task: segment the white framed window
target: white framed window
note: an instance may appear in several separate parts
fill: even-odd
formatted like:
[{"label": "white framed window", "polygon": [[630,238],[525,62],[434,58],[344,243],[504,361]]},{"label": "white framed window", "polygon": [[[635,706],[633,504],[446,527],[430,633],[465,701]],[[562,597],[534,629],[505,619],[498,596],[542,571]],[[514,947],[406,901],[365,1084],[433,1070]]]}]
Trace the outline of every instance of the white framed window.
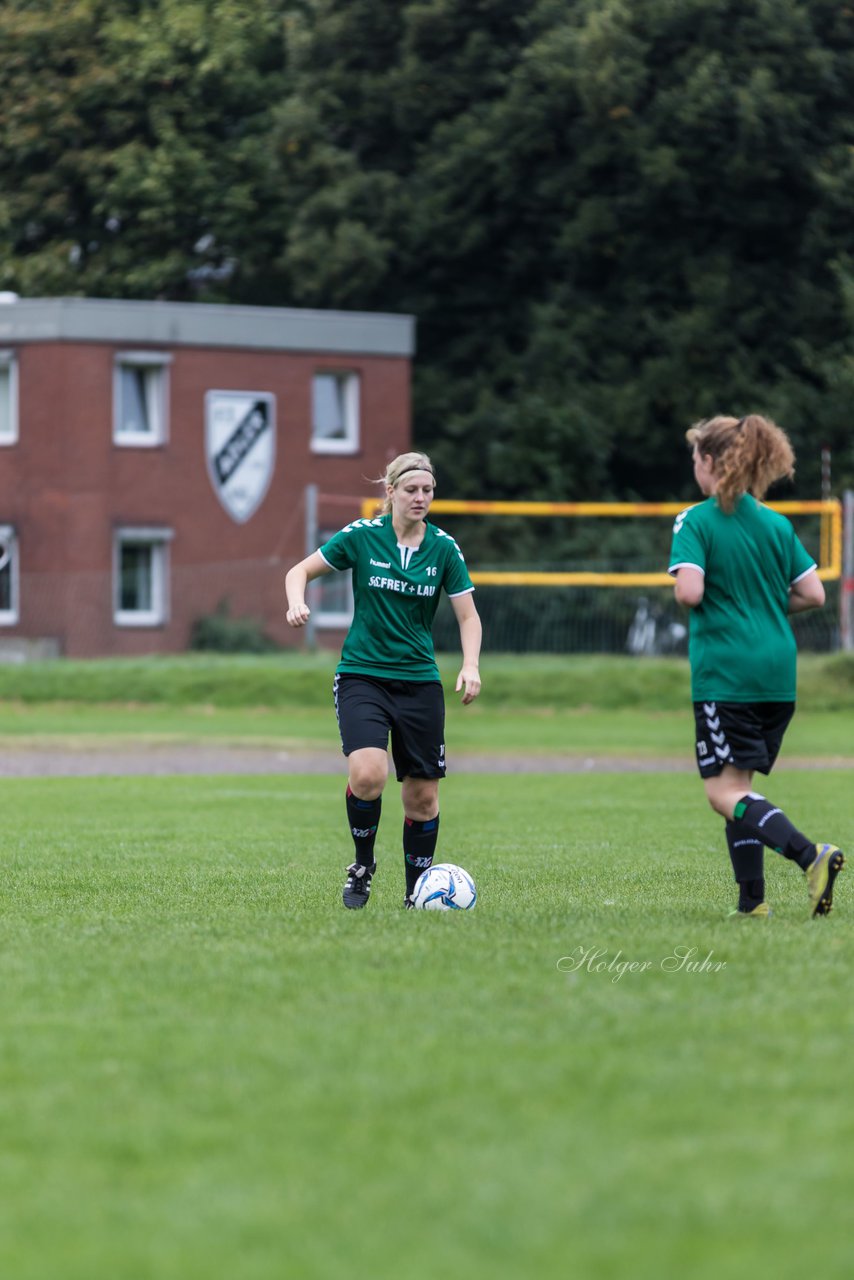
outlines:
[{"label": "white framed window", "polygon": [[325,370],[314,373],[312,388],[312,424],[311,447],[313,453],[348,454],[357,452],[360,444],[360,383],[359,374],[352,372]]},{"label": "white framed window", "polygon": [[15,352],[8,350],[0,350],[0,446],[17,444],[19,434],[18,419],[18,368]]},{"label": "white framed window", "polygon": [[18,542],[14,527],[10,525],[0,525],[0,626],[16,625],[19,620],[19,565]]},{"label": "white framed window", "polygon": [[163,353],[129,351],[116,354],[114,365],[114,390],[113,439],[115,444],[130,447],[153,447],[165,443],[168,437],[168,376],[171,357]]},{"label": "white framed window", "polygon": [[[352,572],[345,570],[322,575],[311,583],[309,590],[314,594],[311,600],[312,618],[317,627],[323,629],[348,629],[353,619],[354,601],[352,583]],[[337,532],[337,528],[320,529],[318,546],[324,543]]]},{"label": "white framed window", "polygon": [[163,528],[126,527],[117,529],[114,534],[113,561],[113,575],[114,591],[113,610],[114,622],[117,626],[152,627],[163,625],[169,619],[169,544],[173,536],[172,530]]}]

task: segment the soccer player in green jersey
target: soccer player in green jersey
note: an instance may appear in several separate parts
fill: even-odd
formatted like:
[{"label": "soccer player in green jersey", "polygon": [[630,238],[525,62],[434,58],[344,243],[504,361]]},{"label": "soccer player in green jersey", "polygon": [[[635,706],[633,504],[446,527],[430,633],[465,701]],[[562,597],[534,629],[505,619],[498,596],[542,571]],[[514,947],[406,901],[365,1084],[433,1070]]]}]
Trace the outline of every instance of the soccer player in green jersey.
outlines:
[{"label": "soccer player in green jersey", "polygon": [[824,590],[814,562],[799,541],[789,520],[760,502],[772,483],[794,474],[794,454],[787,436],[776,424],[757,414],[742,417],[717,416],[692,426],[685,435],[693,448],[694,475],[706,500],[680,513],[675,520],[669,571],[675,577],[675,599],[690,608],[689,656],[696,727],[696,760],[709,803],[726,821],[726,837],[739,894],[737,916],[767,918],[763,861],[765,845],[796,863],[806,873],[811,915],[824,916],[831,911],[834,881],[845,860],[836,845],[812,842],[791,823],[784,813],[751,787],[754,771],[769,774],[796,706],[796,645],[788,615],[824,605]]},{"label": "soccer player in green jersey", "polygon": [[354,615],[335,675],[334,698],[343,751],[348,760],[347,817],[356,852],[343,889],[343,904],[352,910],[366,906],[376,868],[374,849],[388,771],[389,736],[404,809],[403,843],[406,907],[419,875],[432,864],[439,830],[438,781],[445,776],[444,696],[433,648],[432,625],[442,589],[448,595],[459,627],[463,659],[455,686],[467,705],[480,693],[479,659],[482,629],[473,599],[474,588],[456,540],[425,520],[434,496],[435,479],[431,461],[424,453],[402,454],[391,462],[382,481],[386,503],[377,518],[355,520],[289,571],[286,578],[289,625],[303,627],[311,613],[304,600],[307,582],[337,569],[353,572]]}]

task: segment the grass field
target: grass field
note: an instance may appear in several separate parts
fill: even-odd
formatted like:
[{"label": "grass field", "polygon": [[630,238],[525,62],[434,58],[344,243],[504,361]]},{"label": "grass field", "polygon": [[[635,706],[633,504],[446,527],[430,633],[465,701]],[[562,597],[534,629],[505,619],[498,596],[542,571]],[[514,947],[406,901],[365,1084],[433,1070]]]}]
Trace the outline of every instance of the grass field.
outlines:
[{"label": "grass field", "polygon": [[[339,744],[331,700],[327,707],[276,709],[107,704],[7,704],[0,706],[0,750],[52,744],[80,750],[106,743],[116,745],[221,744],[338,750]],[[446,729],[450,762],[463,753],[566,755],[616,754],[643,757],[681,757],[691,763],[694,733],[691,709],[659,712],[644,708],[555,710],[536,708],[529,710],[492,708],[486,702],[463,708],[449,694]],[[792,757],[854,757],[850,714],[800,710],[787,734],[781,767]]]},{"label": "grass field", "polygon": [[[363,913],[344,912],[339,901],[347,850],[341,777],[5,779],[0,1004],[0,1274],[20,1280],[279,1280],[345,1280],[354,1277],[640,1280],[681,1275],[698,1279],[851,1275],[848,1196],[854,1165],[846,1064],[854,1020],[848,988],[853,956],[854,887],[842,876],[832,917],[808,921],[803,880],[784,860],[768,855],[768,894],[776,914],[766,925],[726,920],[734,895],[722,831],[692,774],[452,777],[443,785],[441,855],[468,867],[479,884],[479,905],[468,915],[403,912],[398,789],[387,792],[373,899]],[[204,736],[220,714],[236,716],[225,737],[256,721],[322,726],[326,745],[335,729],[322,705],[274,710],[91,704],[0,707],[5,745],[79,731],[79,745],[114,740],[149,715],[152,731]],[[480,747],[540,750],[549,725],[582,724],[605,751],[650,734],[652,706],[526,715],[513,705],[454,724],[486,725]],[[766,789],[809,832],[854,851],[850,770],[782,772]],[[850,717],[821,710],[815,740],[844,742]],[[685,751],[681,712],[656,712],[658,737]]]},{"label": "grass field", "polygon": [[[221,658],[199,655],[151,659],[34,663],[19,667],[0,667],[0,750],[49,742],[84,750],[98,739],[114,743],[225,743],[315,748],[338,747],[331,696],[335,656],[291,654],[271,657]],[[483,663],[484,693],[475,705],[463,709],[452,692],[457,660],[445,657],[441,663],[447,696],[447,739],[451,761],[455,753],[614,754],[691,757],[693,730],[687,663],[679,659],[630,659],[596,656],[567,658],[487,655]],[[854,713],[854,655],[805,656],[800,663],[799,712],[787,736],[783,765],[787,756],[851,757],[854,751],[847,712]]]},{"label": "grass field", "polygon": [[[305,654],[290,652],[264,657],[228,657],[194,654],[150,658],[77,661],[57,660],[12,666],[0,663],[0,703],[140,704],[178,707],[291,709],[328,708],[337,655],[330,653]],[[678,658],[629,659],[617,656],[579,655],[503,655],[486,652],[482,664],[485,700],[492,708],[527,712],[532,709],[587,708],[598,710],[636,709],[680,712],[689,697],[688,661]],[[802,655],[799,665],[799,697],[812,711],[854,710],[854,653]],[[447,689],[460,666],[458,655],[443,655],[438,660]]]},{"label": "grass field", "polygon": [[[721,834],[691,777],[531,777],[515,789],[472,775],[445,785],[442,852],[471,869],[481,889],[477,910],[463,917],[402,912],[396,796],[387,801],[376,890],[365,913],[345,913],[338,901],[344,860],[340,781],[321,777],[5,782],[0,1074],[4,1138],[0,1160],[0,1271],[19,1280],[116,1278],[429,1276],[744,1277],[766,1269],[779,1276],[849,1276],[848,1193],[853,1164],[846,1064],[851,1038],[852,907],[844,875],[830,920],[806,921],[803,882],[777,858],[769,868],[769,895],[778,911],[769,925],[735,924],[723,918],[733,896]],[[854,847],[849,774],[830,772],[781,778],[778,795],[808,829]],[[620,961],[650,962],[645,970],[619,973]],[[684,948],[701,968],[677,967]]]}]

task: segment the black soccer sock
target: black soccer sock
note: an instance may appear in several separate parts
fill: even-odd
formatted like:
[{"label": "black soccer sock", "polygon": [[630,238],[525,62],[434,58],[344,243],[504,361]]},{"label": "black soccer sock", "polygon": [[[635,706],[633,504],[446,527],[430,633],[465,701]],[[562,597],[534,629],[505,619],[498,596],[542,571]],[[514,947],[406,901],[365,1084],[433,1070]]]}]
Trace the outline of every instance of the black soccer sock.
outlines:
[{"label": "black soccer sock", "polygon": [[742,826],[745,831],[761,840],[763,844],[796,863],[805,871],[816,857],[816,847],[803,833],[796,829],[783,812],[764,797],[750,792],[735,805],[734,820]]},{"label": "black soccer sock", "polygon": [[726,837],[735,879],[739,887],[739,911],[749,911],[764,901],[765,888],[764,877],[764,847],[761,841],[748,833],[740,822],[726,821]]},{"label": "black soccer sock", "polygon": [[374,862],[374,847],[381,814],[382,796],[369,800],[362,800],[354,794],[348,784],[346,794],[346,807],[348,821],[355,848],[356,862],[360,865],[371,866]]},{"label": "black soccer sock", "polygon": [[434,818],[424,821],[418,821],[405,818],[403,828],[403,846],[407,896],[411,895],[419,876],[432,865],[438,836],[439,824],[439,813]]}]

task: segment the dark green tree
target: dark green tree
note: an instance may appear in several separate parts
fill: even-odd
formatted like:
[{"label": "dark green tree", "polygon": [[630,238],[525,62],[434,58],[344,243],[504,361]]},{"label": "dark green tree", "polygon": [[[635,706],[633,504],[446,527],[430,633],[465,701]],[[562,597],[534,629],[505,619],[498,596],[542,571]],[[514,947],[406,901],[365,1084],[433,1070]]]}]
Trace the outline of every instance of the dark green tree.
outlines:
[{"label": "dark green tree", "polygon": [[833,447],[836,484],[854,484],[854,448],[848,419],[854,380],[854,98],[854,8],[824,0],[382,0],[69,0],[9,0],[0,13],[0,70],[6,90],[0,137],[0,237],[3,285],[23,292],[178,298],[413,312],[419,320],[414,402],[417,440],[437,456],[445,493],[576,498],[691,496],[692,484],[682,433],[693,420],[719,410],[770,412],[791,432],[799,455],[798,493],[817,495],[821,445]]},{"label": "dark green tree", "polygon": [[278,222],[278,185],[269,153],[270,106],[284,93],[284,4],[274,0],[114,0],[8,0],[0,12],[0,64],[4,102],[0,123],[0,238],[3,286],[30,295],[65,294],[144,298],[225,297],[261,274],[251,252],[254,225]]},{"label": "dark green tree", "polygon": [[851,361],[850,289],[854,228],[846,214],[854,171],[851,98],[854,14],[842,6],[794,0],[627,0],[521,3],[338,4],[320,1],[308,7],[292,55],[292,91],[278,118],[286,198],[295,202],[281,261],[294,296],[313,305],[353,305],[414,311],[420,323],[415,402],[419,440],[435,450],[456,491],[572,497],[663,496],[692,491],[681,434],[695,418],[721,410],[766,409],[790,429],[799,451],[802,492],[817,492],[820,444],[833,444],[842,477],[854,477],[847,408]]}]

